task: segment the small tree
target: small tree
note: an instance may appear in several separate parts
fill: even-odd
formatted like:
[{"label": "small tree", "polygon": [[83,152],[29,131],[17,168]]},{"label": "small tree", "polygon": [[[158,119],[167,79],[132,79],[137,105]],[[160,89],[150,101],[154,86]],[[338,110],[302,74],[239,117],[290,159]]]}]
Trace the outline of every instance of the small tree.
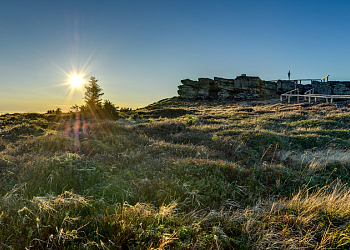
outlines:
[{"label": "small tree", "polygon": [[84,99],[88,107],[93,110],[97,110],[102,108],[102,100],[100,97],[105,93],[102,93],[102,88],[97,84],[98,80],[93,76],[91,76],[89,82],[89,84],[84,88],[86,89]]},{"label": "small tree", "polygon": [[75,113],[79,112],[79,108],[80,108],[77,104],[73,104],[75,105],[71,106],[69,111],[71,112],[69,113]]},{"label": "small tree", "polygon": [[120,107],[116,107],[111,101],[107,100],[105,100],[103,104],[103,111],[107,116],[107,117],[111,118],[114,117],[118,117],[118,108]]},{"label": "small tree", "polygon": [[57,114],[62,114],[62,109],[61,108],[57,108],[55,111],[55,114],[59,115]]},{"label": "small tree", "polygon": [[55,109],[57,110],[47,110],[47,114],[54,114],[59,115],[57,114],[62,114],[62,109],[60,108]]}]

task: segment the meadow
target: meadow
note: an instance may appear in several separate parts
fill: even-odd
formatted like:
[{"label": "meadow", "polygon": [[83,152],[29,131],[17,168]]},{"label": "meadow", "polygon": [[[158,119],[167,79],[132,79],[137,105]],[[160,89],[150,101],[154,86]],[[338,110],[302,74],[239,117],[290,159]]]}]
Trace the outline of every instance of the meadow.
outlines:
[{"label": "meadow", "polygon": [[321,103],[317,104],[288,104],[264,102],[238,103],[231,102],[185,101],[175,97],[160,101],[137,110],[124,109],[113,119],[100,119],[88,117],[78,113],[60,114],[5,114],[0,117],[0,249],[350,249],[350,188],[348,184],[350,177],[350,108]]}]

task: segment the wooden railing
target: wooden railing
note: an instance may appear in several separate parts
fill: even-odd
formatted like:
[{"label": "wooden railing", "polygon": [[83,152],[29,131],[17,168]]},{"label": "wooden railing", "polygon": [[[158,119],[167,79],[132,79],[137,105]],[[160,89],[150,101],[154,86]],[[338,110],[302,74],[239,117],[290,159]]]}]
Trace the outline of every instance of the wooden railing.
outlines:
[{"label": "wooden railing", "polygon": [[311,90],[307,90],[304,94],[304,95],[313,94],[314,94],[314,89],[309,89]]},{"label": "wooden railing", "polygon": [[283,99],[283,97],[287,97],[288,103],[290,103],[290,98],[293,96],[297,96],[297,100],[299,104],[299,90],[297,87],[296,89],[289,91],[283,94],[281,94],[280,98],[282,103]]},{"label": "wooden railing", "polygon": [[320,78],[321,82],[324,81],[322,82],[326,81],[326,78],[328,83],[328,79],[329,75],[328,75],[326,76],[321,79]]},{"label": "wooden railing", "polygon": [[317,101],[317,99],[326,99],[324,100],[328,103],[333,103],[334,99],[350,99],[350,95],[328,95],[318,94],[314,94],[314,89],[311,89],[307,91],[303,94],[299,94],[299,89],[295,89],[280,95],[281,102],[282,102],[284,97],[286,97],[288,102],[289,103],[290,103],[291,97],[297,97],[297,103],[301,102],[300,101],[300,97],[304,98],[302,99],[304,100],[308,100],[309,104],[310,103],[313,98],[316,103]]}]

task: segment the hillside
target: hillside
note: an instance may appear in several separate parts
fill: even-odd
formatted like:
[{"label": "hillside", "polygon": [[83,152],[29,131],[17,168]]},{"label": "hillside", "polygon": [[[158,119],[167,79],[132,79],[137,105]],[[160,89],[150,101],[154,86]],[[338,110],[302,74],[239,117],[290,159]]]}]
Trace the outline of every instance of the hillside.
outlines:
[{"label": "hillside", "polygon": [[157,102],[135,111],[125,112],[116,120],[84,118],[70,114],[55,115],[33,114],[5,114],[0,117],[0,249],[227,249],[350,249],[350,190],[347,184],[350,178],[350,108],[324,104],[284,104],[273,102],[184,101],[174,97]]}]

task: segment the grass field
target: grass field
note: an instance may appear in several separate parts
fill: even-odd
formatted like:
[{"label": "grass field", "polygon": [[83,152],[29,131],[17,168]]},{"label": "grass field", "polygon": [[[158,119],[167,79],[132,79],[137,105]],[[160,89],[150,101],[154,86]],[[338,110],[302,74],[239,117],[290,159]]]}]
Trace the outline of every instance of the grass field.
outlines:
[{"label": "grass field", "polygon": [[192,102],[169,98],[135,111],[125,112],[118,120],[84,118],[74,114],[50,115],[30,113],[24,114],[3,114],[0,118],[0,249],[238,249],[350,249],[350,188],[347,183],[350,179],[350,109],[324,104],[287,104],[261,102],[239,103],[199,101]]}]

